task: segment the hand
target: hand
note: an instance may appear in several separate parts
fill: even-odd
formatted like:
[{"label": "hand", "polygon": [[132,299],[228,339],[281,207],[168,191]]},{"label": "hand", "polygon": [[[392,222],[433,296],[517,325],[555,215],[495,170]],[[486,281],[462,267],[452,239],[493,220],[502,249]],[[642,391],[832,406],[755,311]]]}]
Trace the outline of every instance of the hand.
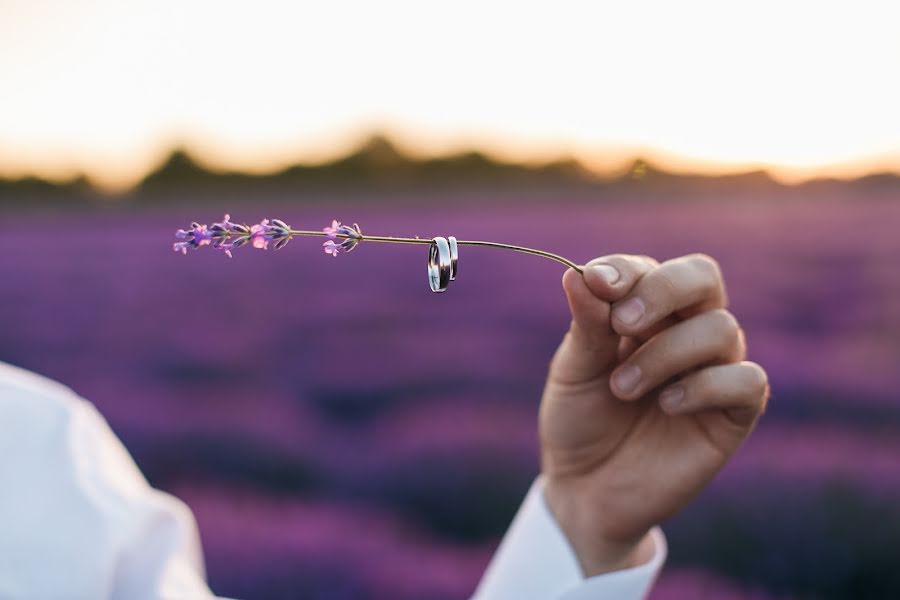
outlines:
[{"label": "hand", "polygon": [[691,255],[660,264],[647,257],[616,255],[592,260],[582,274],[570,269],[562,279],[573,318],[569,330],[553,359],[540,409],[541,456],[547,503],[573,547],[587,576],[634,566],[648,560],[653,550],[647,531],[687,504],[716,474],[745,439],[764,410],[768,395],[767,375],[758,365],[744,361],[746,351],[743,334],[734,316],[726,310],[727,299],[719,267],[709,256]]}]

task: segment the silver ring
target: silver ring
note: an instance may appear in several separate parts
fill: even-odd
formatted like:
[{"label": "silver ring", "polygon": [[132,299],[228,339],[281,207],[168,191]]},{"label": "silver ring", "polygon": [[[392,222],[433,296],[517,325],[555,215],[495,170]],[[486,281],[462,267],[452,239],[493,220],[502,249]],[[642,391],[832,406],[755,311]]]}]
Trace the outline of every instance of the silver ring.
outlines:
[{"label": "silver ring", "polygon": [[458,248],[457,239],[453,236],[448,236],[447,240],[448,240],[450,249],[451,267],[450,279],[451,281],[455,280],[458,272]]},{"label": "silver ring", "polygon": [[447,239],[442,237],[434,237],[429,249],[428,268],[428,274],[430,286],[433,292],[444,292],[451,281],[452,264],[450,246]]}]

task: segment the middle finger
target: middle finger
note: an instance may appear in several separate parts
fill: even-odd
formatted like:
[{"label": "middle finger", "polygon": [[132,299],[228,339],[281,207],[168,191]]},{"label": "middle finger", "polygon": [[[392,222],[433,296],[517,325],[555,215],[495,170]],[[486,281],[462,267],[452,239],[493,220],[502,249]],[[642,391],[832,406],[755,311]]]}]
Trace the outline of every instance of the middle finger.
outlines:
[{"label": "middle finger", "polygon": [[706,312],[674,325],[658,334],[642,345],[611,373],[610,384],[611,391],[618,397],[624,400],[637,399],[672,378],[685,372],[708,364],[736,362],[742,360],[745,354],[743,335],[734,316],[723,308]]}]

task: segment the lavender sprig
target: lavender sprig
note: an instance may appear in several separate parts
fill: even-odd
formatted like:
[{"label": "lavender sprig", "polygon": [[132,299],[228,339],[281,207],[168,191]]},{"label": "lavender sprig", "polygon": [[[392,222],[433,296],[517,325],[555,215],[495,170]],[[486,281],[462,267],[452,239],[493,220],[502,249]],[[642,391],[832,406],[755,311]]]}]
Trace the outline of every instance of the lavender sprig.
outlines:
[{"label": "lavender sprig", "polygon": [[274,250],[282,249],[290,240],[292,235],[291,227],[279,219],[263,219],[260,223],[251,226],[231,222],[229,213],[224,215],[224,221],[207,226],[192,222],[190,230],[181,229],[176,232],[176,237],[185,241],[176,242],[173,247],[175,251],[186,254],[188,248],[197,249],[207,245],[219,250],[224,251],[227,256],[232,257],[232,251],[245,245],[249,244],[258,249],[268,249],[269,243],[274,241]]},{"label": "lavender sprig", "polygon": [[[323,245],[325,253],[330,254],[336,258],[339,252],[350,252],[356,247],[363,237],[359,225],[355,223],[351,226],[343,226],[338,220],[333,220],[332,225],[324,228],[323,233],[329,238]],[[342,242],[337,243],[333,240],[339,236],[345,236]]]},{"label": "lavender sprig", "polygon": [[[248,245],[258,249],[267,250],[271,241],[275,250],[280,250],[295,236],[323,236],[328,238],[323,244],[324,253],[335,257],[340,253],[348,253],[357,247],[362,241],[411,244],[432,244],[432,239],[367,235],[363,234],[359,225],[355,223],[351,226],[343,225],[335,219],[331,225],[319,230],[302,230],[294,229],[280,219],[264,219],[256,225],[237,224],[230,220],[230,215],[226,214],[223,221],[207,226],[194,222],[188,230],[177,230],[176,236],[180,241],[174,243],[173,250],[186,254],[189,248],[196,250],[204,246],[210,246],[232,257],[232,250]],[[458,240],[457,245],[464,245],[500,248],[548,258],[581,272],[584,268],[561,256],[541,250],[495,242]]]}]

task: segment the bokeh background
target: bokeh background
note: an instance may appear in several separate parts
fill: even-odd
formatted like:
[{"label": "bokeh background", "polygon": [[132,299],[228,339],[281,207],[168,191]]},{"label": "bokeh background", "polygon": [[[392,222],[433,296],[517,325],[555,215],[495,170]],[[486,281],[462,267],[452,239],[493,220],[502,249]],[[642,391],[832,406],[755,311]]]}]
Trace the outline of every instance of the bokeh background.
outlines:
[{"label": "bokeh background", "polygon": [[719,259],[753,359],[769,370],[773,392],[770,409],[747,445],[690,507],[666,524],[671,556],[652,599],[893,598],[900,596],[900,267],[900,39],[890,3],[640,3],[361,3],[67,2],[3,0],[0,14],[0,359],[61,380],[97,405],[153,484],[184,499],[197,515],[212,590],[239,598],[467,599],[538,469],[535,418],[548,361],[569,323],[557,263],[498,250],[463,247],[458,280],[441,296],[428,291],[423,248],[373,244],[333,260],[315,239],[299,238],[277,253],[242,248],[231,261],[219,252],[173,253],[173,232],[193,221],[282,219],[298,228],[317,229],[337,218],[375,234],[503,241],[551,250],[580,262],[615,251],[648,254],[663,260],[696,251]]}]

